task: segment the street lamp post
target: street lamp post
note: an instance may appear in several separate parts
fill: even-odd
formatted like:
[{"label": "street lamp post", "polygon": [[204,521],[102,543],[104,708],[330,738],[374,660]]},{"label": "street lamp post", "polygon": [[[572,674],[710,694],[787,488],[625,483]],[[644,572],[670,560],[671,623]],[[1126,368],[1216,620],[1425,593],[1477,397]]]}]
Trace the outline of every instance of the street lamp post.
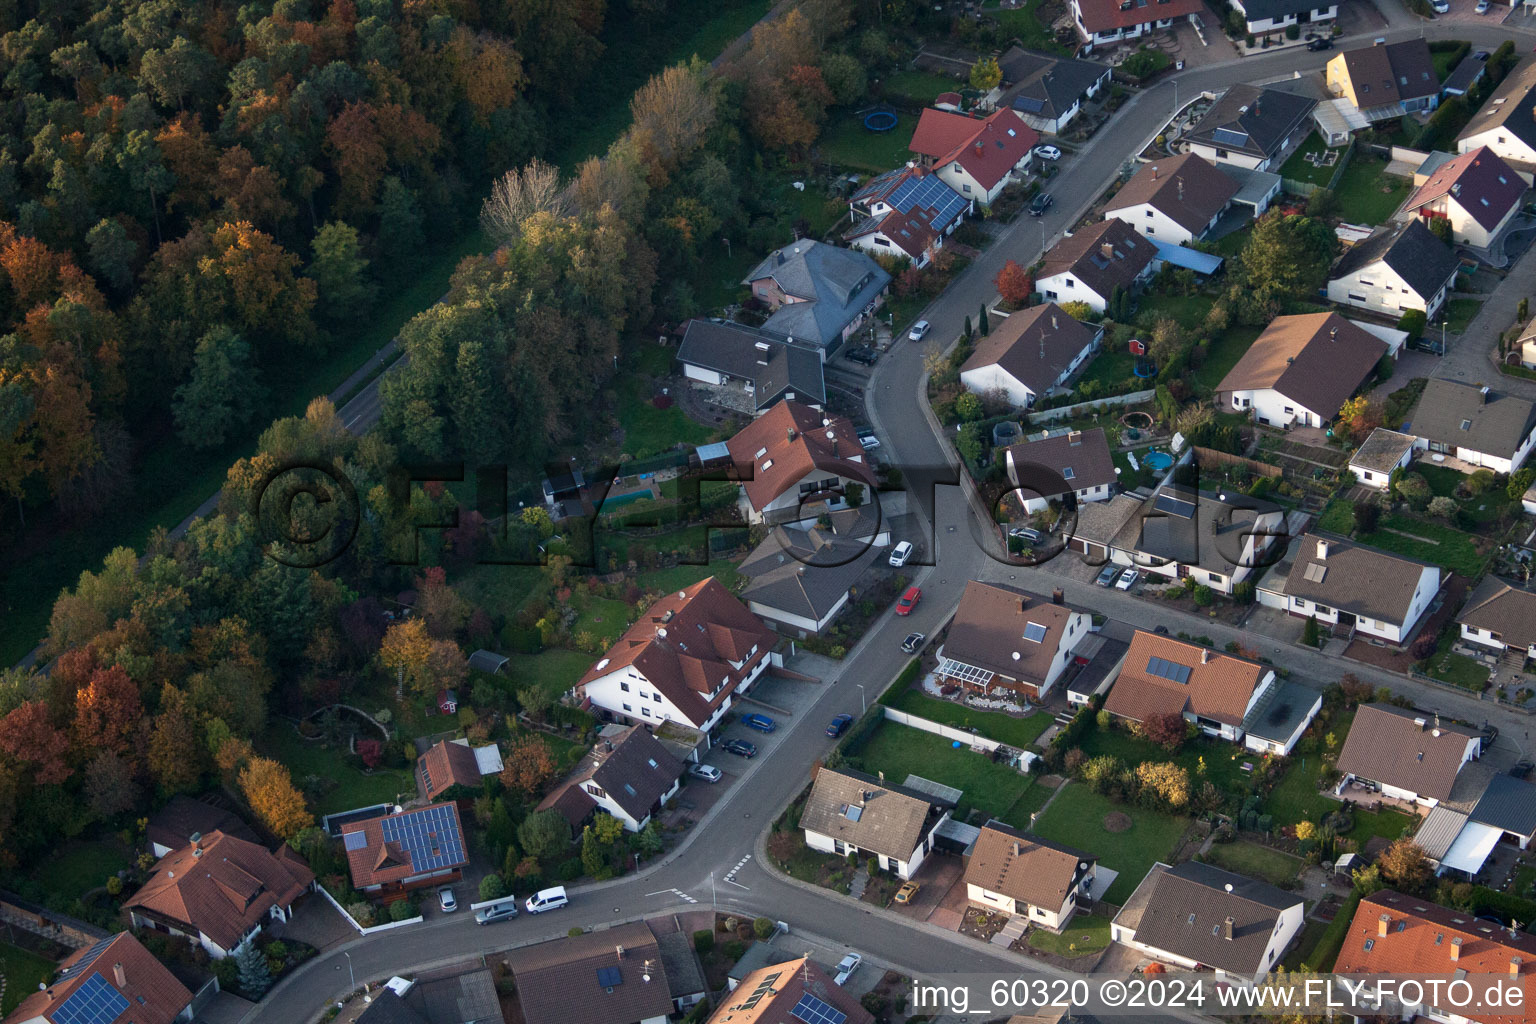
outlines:
[{"label": "street lamp post", "polygon": [[351,989],[356,990],[355,975],[350,955],[347,951],[342,951],[343,955],[347,961],[349,973],[349,979],[351,983]]}]

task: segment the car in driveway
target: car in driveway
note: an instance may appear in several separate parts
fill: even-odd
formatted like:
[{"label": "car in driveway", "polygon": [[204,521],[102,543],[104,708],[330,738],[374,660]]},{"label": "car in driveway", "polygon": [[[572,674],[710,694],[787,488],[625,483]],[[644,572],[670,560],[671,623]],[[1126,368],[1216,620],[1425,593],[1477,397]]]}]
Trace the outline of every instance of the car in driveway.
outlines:
[{"label": "car in driveway", "polygon": [[912,654],[917,652],[922,645],[925,639],[925,634],[918,632],[914,632],[907,635],[901,644],[901,648],[905,653]]},{"label": "car in driveway", "polygon": [[1450,10],[1449,0],[1432,0],[1432,8],[1436,14],[1448,14]]},{"label": "car in driveway", "polygon": [[918,320],[909,331],[908,337],[912,341],[916,342],[921,341],[927,336],[931,329],[929,322],[925,320]]},{"label": "car in driveway", "polygon": [[757,746],[747,741],[735,738],[726,740],[720,744],[721,749],[734,755],[749,759],[755,757],[757,752]]},{"label": "car in driveway", "polygon": [[878,353],[872,348],[865,346],[855,346],[846,350],[847,359],[872,367],[878,359]]},{"label": "car in driveway", "polygon": [[1037,530],[1029,527],[1014,527],[1009,530],[1008,534],[1010,538],[1021,540],[1032,544],[1039,543],[1044,540],[1044,535]]},{"label": "car in driveway", "polygon": [[855,972],[862,962],[861,956],[856,953],[849,953],[842,958],[837,965],[834,979],[834,983],[840,986],[844,985],[850,976]]},{"label": "car in driveway", "polygon": [[722,770],[714,766],[695,762],[689,765],[687,772],[689,776],[711,783],[719,782],[723,776]]},{"label": "car in driveway", "polygon": [[451,913],[457,910],[458,906],[452,889],[448,887],[442,887],[438,892],[441,910],[445,913]]},{"label": "car in driveway", "polygon": [[921,887],[921,883],[909,880],[902,885],[893,898],[895,903],[902,904],[907,904],[911,902]]},{"label": "car in driveway", "polygon": [[873,433],[861,433],[859,436],[859,441],[862,448],[867,451],[881,447],[881,441]]},{"label": "car in driveway", "polygon": [[896,567],[904,566],[910,557],[914,549],[913,543],[906,541],[902,541],[895,546],[888,560],[889,565]]},{"label": "car in driveway", "polygon": [[915,585],[908,588],[897,601],[895,612],[898,616],[908,616],[921,599],[921,589]]},{"label": "car in driveway", "polygon": [[825,731],[827,735],[835,738],[841,736],[854,719],[850,714],[837,714],[829,723]]},{"label": "car in driveway", "polygon": [[1489,0],[1479,0],[1474,9],[1474,12],[1478,15],[1485,15],[1490,8]]},{"label": "car in driveway", "polygon": [[1307,49],[1314,52],[1329,50],[1333,48],[1333,43],[1330,37],[1316,37],[1307,43]]},{"label": "car in driveway", "polygon": [[1120,571],[1120,567],[1113,564],[1108,564],[1100,571],[1094,582],[1099,586],[1107,588],[1113,586]]},{"label": "car in driveway", "polygon": [[1052,161],[1056,161],[1060,159],[1062,155],[1062,151],[1056,146],[1047,144],[1042,144],[1034,147],[1033,151],[1035,155],[1045,160]]},{"label": "car in driveway", "polygon": [[1128,591],[1139,581],[1139,573],[1137,569],[1133,568],[1126,568],[1121,574],[1115,585],[1115,589]]},{"label": "car in driveway", "polygon": [[1036,195],[1030,204],[1029,211],[1032,216],[1038,217],[1043,216],[1053,202],[1053,196],[1049,193],[1042,192]]},{"label": "car in driveway", "polygon": [[773,733],[776,729],[776,723],[772,718],[762,714],[750,713],[742,716],[740,724],[764,733]]},{"label": "car in driveway", "polygon": [[1524,779],[1528,777],[1536,767],[1536,764],[1529,760],[1523,760],[1518,762],[1510,769],[1509,774],[1518,779]]}]

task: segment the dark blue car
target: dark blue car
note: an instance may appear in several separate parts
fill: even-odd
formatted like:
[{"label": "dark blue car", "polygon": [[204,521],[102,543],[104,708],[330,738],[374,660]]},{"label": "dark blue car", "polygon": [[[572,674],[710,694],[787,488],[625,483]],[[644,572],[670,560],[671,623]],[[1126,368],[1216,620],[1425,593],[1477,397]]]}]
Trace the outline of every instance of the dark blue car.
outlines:
[{"label": "dark blue car", "polygon": [[761,714],[752,713],[741,716],[741,724],[765,733],[773,733],[776,729],[776,724],[772,718]]},{"label": "dark blue car", "polygon": [[826,735],[833,737],[839,737],[847,728],[853,719],[853,716],[846,714],[839,714],[831,720],[826,729]]}]

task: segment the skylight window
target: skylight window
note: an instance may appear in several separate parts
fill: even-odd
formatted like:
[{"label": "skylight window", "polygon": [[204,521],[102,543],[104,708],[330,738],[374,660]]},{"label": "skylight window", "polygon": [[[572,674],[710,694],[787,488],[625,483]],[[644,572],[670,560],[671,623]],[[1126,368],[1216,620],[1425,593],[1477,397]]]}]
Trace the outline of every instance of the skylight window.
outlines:
[{"label": "skylight window", "polygon": [[1075,479],[1075,472],[1073,467],[1064,467],[1062,474],[1064,479],[1069,481]]},{"label": "skylight window", "polygon": [[1036,643],[1042,643],[1047,634],[1047,630],[1045,626],[1038,623],[1031,622],[1026,624],[1023,637],[1025,640]]},{"label": "skylight window", "polygon": [[1461,421],[1460,429],[1463,431],[1469,431],[1471,426],[1471,419],[1465,419]]}]

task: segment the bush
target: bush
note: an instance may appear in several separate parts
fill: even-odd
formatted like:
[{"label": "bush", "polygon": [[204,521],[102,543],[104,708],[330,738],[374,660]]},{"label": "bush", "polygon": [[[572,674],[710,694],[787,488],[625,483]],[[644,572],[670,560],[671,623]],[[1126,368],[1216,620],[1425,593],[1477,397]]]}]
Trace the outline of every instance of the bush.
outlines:
[{"label": "bush", "polygon": [[580,877],[583,872],[583,866],[580,857],[573,857],[560,863],[555,870],[555,877],[561,881],[572,881]]},{"label": "bush", "polygon": [[707,954],[713,949],[714,941],[714,936],[711,929],[701,929],[693,932],[693,939],[696,952],[702,956]]},{"label": "bush", "polygon": [[489,873],[481,881],[478,889],[479,901],[487,901],[501,899],[507,895],[506,887],[500,875],[495,873]]},{"label": "bush", "polygon": [[1399,494],[1414,508],[1421,511],[1428,506],[1433,495],[1432,490],[1424,477],[1417,473],[1407,473],[1398,481],[1397,488]]},{"label": "bush", "polygon": [[1215,602],[1215,593],[1209,586],[1202,584],[1197,584],[1193,591],[1193,600],[1197,607],[1209,607]]},{"label": "bush", "polygon": [[1448,519],[1456,513],[1458,506],[1454,498],[1440,496],[1432,499],[1428,504],[1428,514],[1441,518]]},{"label": "bush", "polygon": [[585,930],[580,926],[572,926],[567,933],[568,937],[574,938],[579,937],[585,934]]},{"label": "bush", "polygon": [[770,918],[766,917],[757,917],[753,923],[753,930],[758,939],[765,940],[771,937],[777,929],[777,923]]},{"label": "bush", "polygon": [[408,920],[418,915],[418,913],[409,900],[400,900],[390,904],[389,913],[390,920],[396,922]]},{"label": "bush", "polygon": [[1381,506],[1372,500],[1367,500],[1356,503],[1353,510],[1353,517],[1356,530],[1364,535],[1376,531],[1380,518]]},{"label": "bush", "polygon": [[1291,24],[1285,28],[1285,35],[1288,40],[1298,40],[1300,35],[1299,25],[1295,24]]},{"label": "bush", "polygon": [[1427,319],[1424,311],[1415,309],[1408,309],[1401,315],[1397,324],[1397,328],[1407,332],[1409,336],[1408,340],[1409,344],[1418,340],[1426,327]]}]

